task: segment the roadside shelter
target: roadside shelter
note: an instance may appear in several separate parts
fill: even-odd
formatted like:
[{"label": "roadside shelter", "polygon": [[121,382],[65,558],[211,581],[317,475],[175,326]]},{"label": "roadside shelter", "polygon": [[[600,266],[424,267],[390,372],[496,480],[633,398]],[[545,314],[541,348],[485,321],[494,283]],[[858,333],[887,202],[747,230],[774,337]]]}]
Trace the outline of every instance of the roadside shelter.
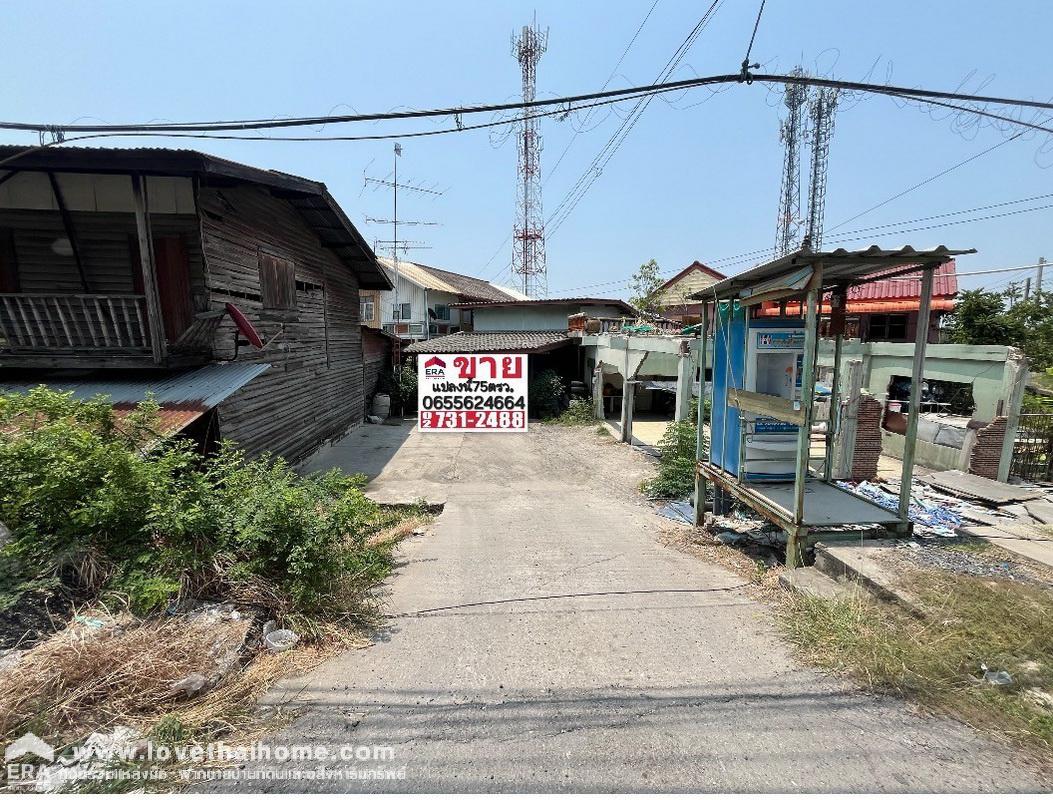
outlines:
[{"label": "roadside shelter", "polygon": [[[742,503],[782,528],[787,534],[787,566],[801,566],[806,548],[819,540],[910,534],[911,526],[908,514],[934,272],[954,257],[976,250],[951,250],[944,246],[922,251],[909,246],[889,251],[875,245],[865,250],[814,252],[807,247],[717,283],[691,296],[703,303],[703,331],[707,330],[710,311],[714,309],[713,445],[703,460],[704,403],[699,408],[695,502],[695,523],[703,523],[707,483],[713,483],[716,510],[722,510],[726,497]],[[907,418],[898,514],[838,487],[832,479],[834,442],[839,426],[838,390],[847,299],[851,287],[921,272],[919,311]],[[830,308],[828,332],[834,343],[828,419],[824,429],[822,455],[813,456],[817,356],[820,331],[820,302]],[[789,343],[794,358],[783,362],[788,380],[779,375],[770,384],[758,380],[758,344]],[[792,446],[780,457],[765,450],[762,469],[750,469],[750,447],[770,432],[791,433]],[[785,316],[774,322],[760,313],[765,302],[797,301],[805,316]],[[704,375],[705,347],[700,348]]]}]

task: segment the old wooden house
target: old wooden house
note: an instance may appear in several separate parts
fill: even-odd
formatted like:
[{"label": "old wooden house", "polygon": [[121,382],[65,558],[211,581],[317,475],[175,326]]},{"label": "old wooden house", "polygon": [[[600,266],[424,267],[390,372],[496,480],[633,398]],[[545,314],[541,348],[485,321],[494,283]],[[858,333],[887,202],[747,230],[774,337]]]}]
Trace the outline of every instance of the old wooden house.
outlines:
[{"label": "old wooden house", "polygon": [[392,287],[372,251],[322,183],[283,173],[247,166],[193,151],[154,149],[20,148],[0,146],[0,388],[17,390],[43,383],[68,389],[80,396],[107,394],[115,404],[133,404],[151,392],[172,430],[197,428],[198,435],[234,439],[251,454],[269,451],[297,460],[364,417],[363,360],[359,291]]}]

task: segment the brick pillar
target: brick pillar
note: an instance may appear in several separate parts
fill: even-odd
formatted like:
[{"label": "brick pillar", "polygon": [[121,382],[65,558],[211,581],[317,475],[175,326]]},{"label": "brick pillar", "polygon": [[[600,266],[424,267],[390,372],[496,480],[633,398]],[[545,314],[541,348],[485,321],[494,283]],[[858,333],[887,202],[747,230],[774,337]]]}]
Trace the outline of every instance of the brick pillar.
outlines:
[{"label": "brick pillar", "polygon": [[987,425],[977,431],[975,444],[970,455],[969,464],[969,472],[993,480],[998,480],[999,472],[1008,425],[1008,418],[1000,415]]}]

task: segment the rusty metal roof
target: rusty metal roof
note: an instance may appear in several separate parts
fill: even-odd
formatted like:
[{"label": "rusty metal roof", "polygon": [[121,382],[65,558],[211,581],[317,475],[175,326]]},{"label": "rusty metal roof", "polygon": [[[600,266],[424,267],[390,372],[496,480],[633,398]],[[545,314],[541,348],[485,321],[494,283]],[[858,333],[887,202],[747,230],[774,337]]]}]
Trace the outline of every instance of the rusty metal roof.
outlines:
[{"label": "rusty metal roof", "polygon": [[0,393],[24,393],[40,385],[62,392],[72,392],[75,399],[83,400],[107,399],[119,412],[126,412],[150,396],[161,406],[160,417],[162,433],[172,433],[181,429],[208,410],[215,407],[269,368],[271,364],[255,363],[223,362],[188,371],[161,375],[123,374],[117,377],[96,373],[81,377],[43,374],[38,377],[0,381]]},{"label": "rusty metal roof", "polygon": [[408,354],[441,353],[538,353],[555,349],[573,341],[565,331],[496,331],[494,332],[460,332],[427,340],[420,340],[403,349]]}]

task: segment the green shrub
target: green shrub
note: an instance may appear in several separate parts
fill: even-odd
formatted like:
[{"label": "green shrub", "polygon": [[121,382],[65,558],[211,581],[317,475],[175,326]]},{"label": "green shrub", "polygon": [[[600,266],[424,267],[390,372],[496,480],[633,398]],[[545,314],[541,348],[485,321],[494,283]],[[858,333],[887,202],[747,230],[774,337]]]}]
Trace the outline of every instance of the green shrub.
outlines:
[{"label": "green shrub", "polygon": [[568,408],[556,418],[556,422],[562,425],[574,426],[589,425],[596,423],[596,419],[592,401],[586,398],[575,398],[570,403]]},{"label": "green shrub", "polygon": [[395,521],[398,513],[380,507],[362,494],[363,477],[333,472],[299,477],[283,459],[266,456],[251,461],[231,445],[207,461],[193,452],[190,443],[160,437],[156,431],[156,405],[146,402],[136,412],[119,419],[107,403],[80,402],[41,387],[25,395],[0,396],[0,427],[13,433],[0,438],[0,517],[14,533],[0,553],[0,611],[30,593],[50,593],[64,586],[97,597],[122,597],[136,613],[159,609],[178,597],[230,596],[263,605],[278,614],[338,614],[353,611],[362,589],[387,574],[390,546],[369,545],[371,535]]},{"label": "green shrub", "polygon": [[558,374],[553,369],[546,369],[535,375],[530,381],[528,387],[528,393],[530,413],[539,418],[544,419],[553,417],[560,413],[561,402],[566,390],[562,380]]},{"label": "green shrub", "polygon": [[[641,486],[642,491],[651,499],[668,498],[684,498],[693,492],[696,463],[696,450],[697,418],[698,400],[693,398],[688,418],[682,422],[670,422],[658,444],[659,456],[659,466],[657,476]],[[703,434],[703,453],[707,448],[707,443]]]}]

